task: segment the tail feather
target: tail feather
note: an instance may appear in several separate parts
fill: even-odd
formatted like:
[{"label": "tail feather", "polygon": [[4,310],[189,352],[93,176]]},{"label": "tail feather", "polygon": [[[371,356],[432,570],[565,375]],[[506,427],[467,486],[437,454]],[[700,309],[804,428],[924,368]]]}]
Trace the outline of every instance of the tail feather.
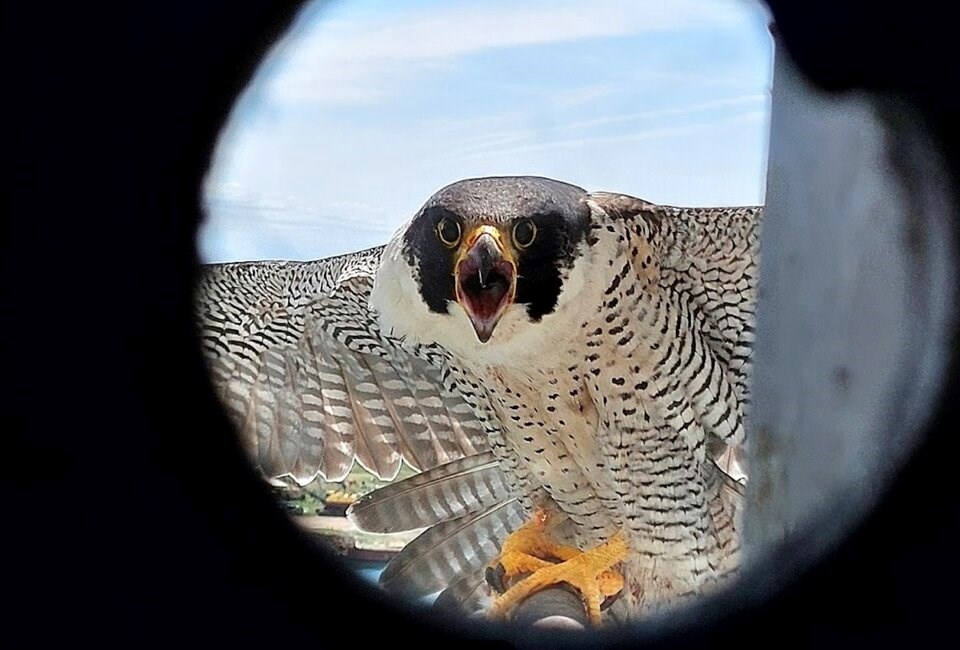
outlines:
[{"label": "tail feather", "polygon": [[493,593],[485,579],[485,569],[463,575],[441,592],[434,602],[433,608],[446,612],[452,612],[468,616],[478,612],[487,610],[493,601]]},{"label": "tail feather", "polygon": [[389,592],[419,597],[447,588],[453,580],[480,569],[497,555],[506,536],[523,524],[523,511],[516,499],[510,499],[484,511],[470,514],[435,525],[422,533],[389,562],[380,577],[380,585]]},{"label": "tail feather", "polygon": [[358,499],[347,511],[348,518],[361,530],[378,533],[399,532],[429,526],[477,512],[506,500],[510,491],[505,477],[492,453],[488,452],[454,461],[376,490]]}]

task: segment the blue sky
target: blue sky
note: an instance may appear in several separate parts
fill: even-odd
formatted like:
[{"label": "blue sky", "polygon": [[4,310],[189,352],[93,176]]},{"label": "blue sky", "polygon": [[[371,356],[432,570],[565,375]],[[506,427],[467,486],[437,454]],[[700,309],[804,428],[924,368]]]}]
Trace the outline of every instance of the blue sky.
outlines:
[{"label": "blue sky", "polygon": [[529,173],[552,177],[595,190],[617,191],[672,205],[758,204],[763,198],[773,48],[764,11],[749,0],[621,0],[525,2],[409,0],[405,2],[345,0],[309,5],[288,35],[273,49],[238,102],[222,136],[205,186],[207,217],[199,242],[206,261],[261,259],[311,259],[381,244],[438,188],[464,177]]}]

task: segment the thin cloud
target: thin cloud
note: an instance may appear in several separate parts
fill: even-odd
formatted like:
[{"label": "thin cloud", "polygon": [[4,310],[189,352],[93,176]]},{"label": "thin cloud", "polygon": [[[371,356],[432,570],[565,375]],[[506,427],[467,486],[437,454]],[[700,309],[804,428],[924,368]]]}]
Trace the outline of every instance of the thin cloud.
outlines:
[{"label": "thin cloud", "polygon": [[723,118],[676,126],[654,128],[614,134],[552,140],[511,147],[490,148],[485,150],[456,156],[454,160],[460,161],[493,156],[508,157],[554,149],[571,148],[582,148],[606,144],[617,144],[686,135],[696,132],[714,129],[724,124],[755,123],[765,119],[766,115],[765,111],[750,111]]},{"label": "thin cloud", "polygon": [[[289,39],[297,48],[279,52],[274,64],[276,76],[268,89],[276,102],[308,102],[314,105],[346,105],[372,102],[390,92],[397,81],[407,80],[425,70],[443,68],[461,57],[493,49],[550,44],[591,38],[633,35],[644,33],[724,27],[735,23],[738,15],[720,2],[706,3],[699,0],[602,0],[590,3],[553,1],[521,5],[503,2],[448,6],[428,12],[420,11],[391,16],[376,22],[343,20],[303,25]],[[324,20],[322,11],[310,20]]]},{"label": "thin cloud", "polygon": [[751,104],[764,104],[769,102],[769,95],[756,93],[737,97],[723,98],[676,107],[657,109],[576,121],[556,128],[564,130],[569,130],[664,117],[680,117],[721,108],[736,107]]},{"label": "thin cloud", "polygon": [[712,125],[708,123],[703,123],[672,127],[665,127],[620,134],[555,140],[518,146],[487,150],[456,157],[458,161],[494,156],[504,157],[543,151],[552,149],[571,148],[579,148],[601,144],[616,144],[625,142],[655,139],[688,134]]},{"label": "thin cloud", "polygon": [[208,188],[206,200],[208,211],[215,215],[229,214],[232,223],[252,225],[267,221],[273,226],[281,229],[306,230],[318,229],[333,225],[341,226],[347,225],[353,228],[379,233],[392,233],[392,224],[386,211],[381,208],[356,201],[336,201],[323,204],[310,204],[292,199],[270,197],[237,191],[237,183]]},{"label": "thin cloud", "polygon": [[[548,135],[625,123],[669,117],[683,117],[717,109],[737,107],[747,105],[764,105],[769,102],[769,96],[762,94],[751,94],[738,97],[725,98],[676,107],[649,110],[575,121],[538,129],[529,129],[474,136],[458,143],[456,147],[458,154],[457,158],[489,150],[502,150],[503,146],[527,141]],[[517,148],[509,151],[523,151],[528,149]]]},{"label": "thin cloud", "polygon": [[564,1],[527,3],[442,3],[438,0],[373,4],[352,0],[307,10],[287,40],[270,55],[232,117],[206,182],[208,216],[201,240],[206,260],[270,258],[308,259],[380,244],[438,188],[461,177],[525,173],[553,176],[590,188],[605,187],[674,204],[731,204],[756,201],[762,194],[765,119],[769,101],[769,44],[763,19],[743,0],[602,0],[593,4]]}]

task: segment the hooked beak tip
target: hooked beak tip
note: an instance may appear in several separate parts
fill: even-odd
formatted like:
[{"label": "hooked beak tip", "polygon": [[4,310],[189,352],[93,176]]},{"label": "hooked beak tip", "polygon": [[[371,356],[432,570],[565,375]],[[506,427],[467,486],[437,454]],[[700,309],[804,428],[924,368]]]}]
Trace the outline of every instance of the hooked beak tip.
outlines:
[{"label": "hooked beak tip", "polygon": [[478,327],[476,323],[474,323],[475,330],[478,339],[480,343],[485,343],[489,340],[492,335],[493,331],[492,327],[488,329],[482,329]]}]

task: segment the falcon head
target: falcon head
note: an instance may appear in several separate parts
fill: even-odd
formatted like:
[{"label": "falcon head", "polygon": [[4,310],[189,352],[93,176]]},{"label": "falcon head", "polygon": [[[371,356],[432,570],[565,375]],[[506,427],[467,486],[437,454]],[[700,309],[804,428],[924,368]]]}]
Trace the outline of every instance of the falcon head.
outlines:
[{"label": "falcon head", "polygon": [[531,336],[547,337],[550,333],[539,326],[576,294],[575,266],[584,253],[591,220],[587,191],[572,185],[541,177],[495,177],[463,180],[442,188],[398,231],[386,247],[370,301],[387,331],[413,342],[438,343],[451,350],[494,348]]}]

